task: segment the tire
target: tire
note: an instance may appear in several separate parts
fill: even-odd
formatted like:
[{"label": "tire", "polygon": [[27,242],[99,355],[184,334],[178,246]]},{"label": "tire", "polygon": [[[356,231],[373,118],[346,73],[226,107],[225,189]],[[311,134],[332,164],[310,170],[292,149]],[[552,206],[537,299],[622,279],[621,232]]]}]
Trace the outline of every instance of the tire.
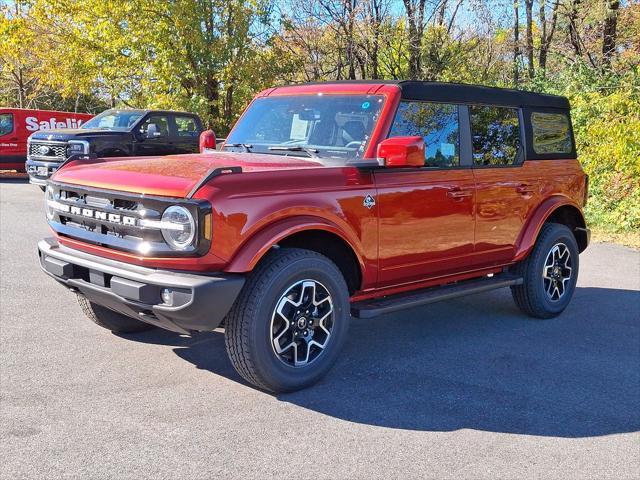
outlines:
[{"label": "tire", "polygon": [[527,258],[514,267],[513,271],[523,277],[523,284],[511,287],[512,295],[516,304],[523,312],[532,317],[540,319],[547,319],[555,317],[562,313],[571,300],[576,286],[579,269],[579,253],[576,240],[570,229],[564,225],[552,223],[543,225],[535,245]]},{"label": "tire", "polygon": [[[349,291],[339,268],[329,259],[315,252],[301,249],[282,248],[271,251],[251,274],[225,321],[225,343],[229,357],[235,369],[245,380],[261,389],[275,393],[294,391],[310,386],[326,374],[335,362],[347,336],[350,319]],[[310,321],[314,322],[310,328],[300,326]]]},{"label": "tire", "polygon": [[84,313],[91,321],[98,325],[115,333],[132,333],[145,331],[156,327],[155,326],[137,320],[114,311],[97,304],[91,302],[81,295],[77,295],[78,302]]}]

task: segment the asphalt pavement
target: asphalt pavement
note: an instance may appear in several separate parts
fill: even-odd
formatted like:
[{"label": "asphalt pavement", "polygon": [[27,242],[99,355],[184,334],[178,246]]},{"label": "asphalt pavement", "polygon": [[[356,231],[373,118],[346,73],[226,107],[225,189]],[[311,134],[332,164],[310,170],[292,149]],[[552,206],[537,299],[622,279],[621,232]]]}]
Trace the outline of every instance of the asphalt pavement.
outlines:
[{"label": "asphalt pavement", "polygon": [[39,271],[35,243],[47,234],[40,190],[18,180],[0,181],[0,478],[131,478],[199,479],[204,478],[358,479],[385,478],[490,479],[635,479],[640,478],[640,252],[611,244],[593,244],[581,257],[581,271],[575,298],[561,317],[546,321],[531,320],[518,312],[507,289],[436,304],[370,320],[354,320],[345,350],[333,370],[318,385],[297,393],[273,396],[250,387],[235,372],[226,356],[222,330],[188,337],[159,330],[134,335],[116,336],[85,319],[72,294]]}]

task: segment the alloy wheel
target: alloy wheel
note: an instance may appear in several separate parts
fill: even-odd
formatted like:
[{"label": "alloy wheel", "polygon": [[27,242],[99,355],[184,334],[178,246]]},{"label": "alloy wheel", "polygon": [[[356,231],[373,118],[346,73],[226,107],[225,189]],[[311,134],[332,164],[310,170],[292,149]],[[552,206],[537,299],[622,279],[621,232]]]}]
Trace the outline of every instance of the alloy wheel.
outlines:
[{"label": "alloy wheel", "polygon": [[308,279],[299,281],[288,287],[278,301],[272,315],[270,328],[272,349],[278,359],[289,366],[298,367],[303,367],[317,360],[325,350],[330,340],[334,322],[334,313],[333,304],[330,293],[323,284],[315,280]]},{"label": "alloy wheel", "polygon": [[567,285],[571,280],[573,272],[571,254],[568,247],[563,243],[557,243],[551,249],[547,255],[543,269],[543,279],[544,289],[547,296],[551,301],[558,301],[567,293]]}]

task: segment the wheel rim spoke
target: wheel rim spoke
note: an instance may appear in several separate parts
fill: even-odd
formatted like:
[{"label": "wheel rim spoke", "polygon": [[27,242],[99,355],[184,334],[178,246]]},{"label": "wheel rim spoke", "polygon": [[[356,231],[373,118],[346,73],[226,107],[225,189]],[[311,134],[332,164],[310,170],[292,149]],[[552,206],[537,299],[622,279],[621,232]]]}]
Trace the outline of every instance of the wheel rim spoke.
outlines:
[{"label": "wheel rim spoke", "polygon": [[[331,310],[324,316],[319,320],[319,327],[323,329],[326,332],[327,336],[327,340],[330,335],[330,331],[326,328],[325,324],[325,320],[333,313],[333,309],[331,307]],[[325,346],[321,347],[324,348],[324,347]]]},{"label": "wheel rim spoke", "polygon": [[305,281],[302,285],[302,290],[300,298],[300,304],[305,303],[312,303],[315,301],[316,293],[316,286],[315,282],[309,281]]},{"label": "wheel rim spoke", "polygon": [[546,291],[549,296],[552,296],[552,291],[554,283],[553,280],[549,280],[546,289]]}]

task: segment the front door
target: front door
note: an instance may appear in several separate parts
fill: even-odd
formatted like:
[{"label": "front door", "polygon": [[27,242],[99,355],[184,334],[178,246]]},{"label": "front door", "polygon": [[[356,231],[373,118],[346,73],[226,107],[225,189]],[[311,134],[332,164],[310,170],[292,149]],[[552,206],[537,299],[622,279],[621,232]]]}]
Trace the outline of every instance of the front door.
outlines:
[{"label": "front door", "polygon": [[387,168],[375,172],[379,218],[379,287],[395,285],[451,274],[468,269],[474,250],[474,205],[475,187],[472,169],[460,160],[468,155],[461,155],[460,125],[467,117],[460,117],[460,109],[466,114],[466,108],[448,104],[417,102],[401,102],[389,136],[422,136],[425,141],[425,167],[399,169]]},{"label": "front door", "polygon": [[[169,119],[167,115],[163,114],[151,114],[143,121],[139,127],[139,142],[136,143],[136,150],[135,154],[140,156],[167,155],[172,153],[169,123]],[[148,129],[151,124],[156,124],[156,133],[152,136],[148,136]]]}]

